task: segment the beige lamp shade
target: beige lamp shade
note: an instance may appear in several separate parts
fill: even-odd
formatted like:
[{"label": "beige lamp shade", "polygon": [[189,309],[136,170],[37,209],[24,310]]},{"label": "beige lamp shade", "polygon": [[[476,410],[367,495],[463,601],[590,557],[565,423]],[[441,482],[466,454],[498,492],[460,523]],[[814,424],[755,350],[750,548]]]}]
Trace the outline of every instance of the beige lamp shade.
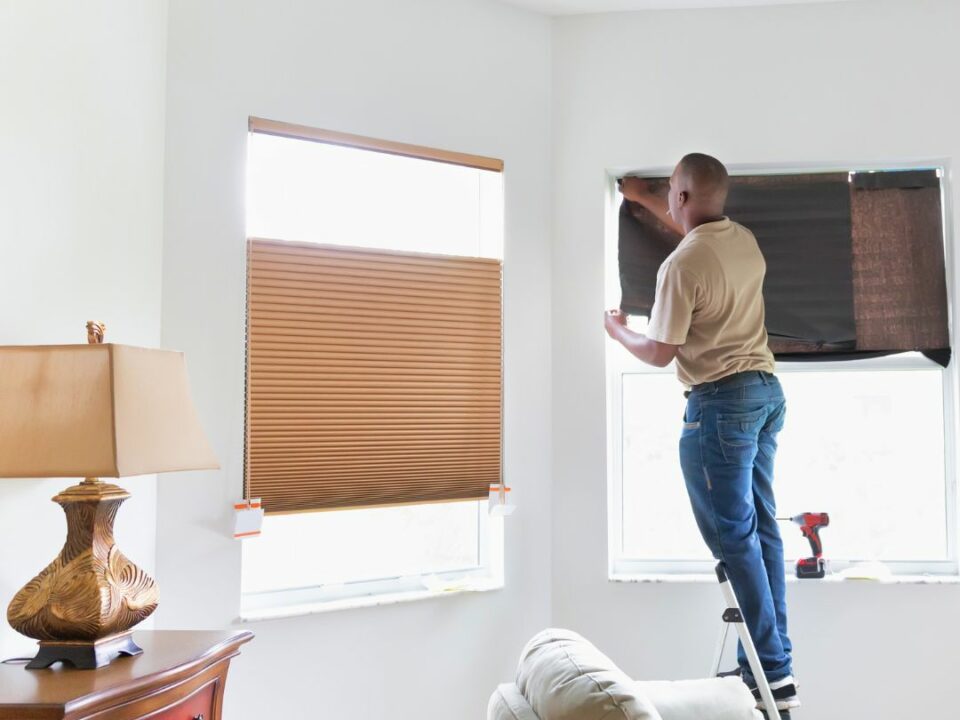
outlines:
[{"label": "beige lamp shade", "polygon": [[84,345],[0,346],[0,477],[116,477],[219,467],[203,431],[191,399],[183,353],[111,344]]}]

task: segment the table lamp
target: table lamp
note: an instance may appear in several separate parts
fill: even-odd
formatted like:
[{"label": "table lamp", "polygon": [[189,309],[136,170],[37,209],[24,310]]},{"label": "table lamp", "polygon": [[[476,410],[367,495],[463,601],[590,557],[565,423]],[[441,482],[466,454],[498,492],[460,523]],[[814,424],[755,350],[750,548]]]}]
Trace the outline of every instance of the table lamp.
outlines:
[{"label": "table lamp", "polygon": [[76,477],[85,479],[52,498],[63,507],[67,522],[67,539],[59,556],[15,595],[8,609],[8,621],[15,630],[39,641],[39,651],[27,668],[43,668],[61,660],[82,669],[105,666],[121,655],[136,655],[142,652],[131,637],[131,629],[157,608],[158,590],[154,580],[124,556],[113,541],[113,522],[121,503],[130,496],[124,489],[98,479],[219,467],[192,405],[183,353],[103,343],[103,325],[88,322],[88,345],[0,346],[0,478]]}]

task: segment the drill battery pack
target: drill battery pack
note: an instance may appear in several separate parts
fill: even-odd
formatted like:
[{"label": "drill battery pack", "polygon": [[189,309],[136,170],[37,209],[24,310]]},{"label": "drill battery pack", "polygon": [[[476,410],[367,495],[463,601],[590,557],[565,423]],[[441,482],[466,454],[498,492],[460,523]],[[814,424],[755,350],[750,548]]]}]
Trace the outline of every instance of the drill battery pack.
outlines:
[{"label": "drill battery pack", "polygon": [[821,557],[810,557],[799,559],[796,564],[796,576],[801,579],[817,579],[825,577],[825,560]]}]

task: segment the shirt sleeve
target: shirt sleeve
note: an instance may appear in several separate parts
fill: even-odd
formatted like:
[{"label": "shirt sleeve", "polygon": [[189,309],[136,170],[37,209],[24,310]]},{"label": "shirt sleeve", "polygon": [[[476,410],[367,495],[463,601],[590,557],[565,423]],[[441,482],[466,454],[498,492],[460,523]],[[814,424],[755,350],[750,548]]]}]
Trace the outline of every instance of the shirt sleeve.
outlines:
[{"label": "shirt sleeve", "polygon": [[696,303],[698,291],[698,284],[692,276],[672,261],[667,261],[661,267],[658,274],[655,300],[646,334],[650,339],[667,344],[682,345],[686,342]]}]

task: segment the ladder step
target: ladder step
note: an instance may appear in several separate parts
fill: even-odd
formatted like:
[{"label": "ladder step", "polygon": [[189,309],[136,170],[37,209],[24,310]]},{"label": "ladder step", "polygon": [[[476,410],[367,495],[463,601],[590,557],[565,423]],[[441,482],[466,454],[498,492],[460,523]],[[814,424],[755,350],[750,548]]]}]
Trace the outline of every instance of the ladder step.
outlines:
[{"label": "ladder step", "polygon": [[722,620],[727,623],[742,623],[745,622],[739,607],[728,607],[723,613]]}]

